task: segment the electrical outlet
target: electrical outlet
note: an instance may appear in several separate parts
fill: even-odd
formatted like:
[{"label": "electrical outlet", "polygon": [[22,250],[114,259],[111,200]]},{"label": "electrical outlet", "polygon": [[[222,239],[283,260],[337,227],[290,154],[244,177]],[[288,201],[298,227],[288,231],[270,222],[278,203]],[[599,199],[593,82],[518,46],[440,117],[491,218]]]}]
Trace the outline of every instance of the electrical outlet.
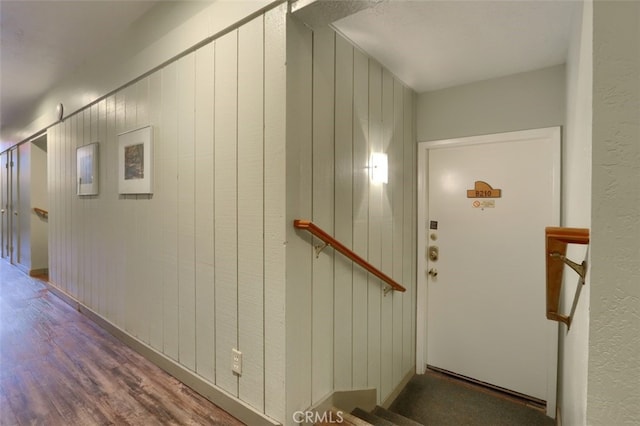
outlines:
[{"label": "electrical outlet", "polygon": [[237,373],[235,374],[241,375],[242,373],[242,352],[234,348],[232,350],[232,372]]}]

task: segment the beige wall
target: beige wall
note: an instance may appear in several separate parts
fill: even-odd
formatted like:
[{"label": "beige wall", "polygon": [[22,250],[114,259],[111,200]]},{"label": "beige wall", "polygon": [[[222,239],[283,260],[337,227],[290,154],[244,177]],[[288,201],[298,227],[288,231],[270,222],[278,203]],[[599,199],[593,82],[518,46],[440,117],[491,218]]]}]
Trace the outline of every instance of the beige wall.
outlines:
[{"label": "beige wall", "polygon": [[[378,64],[329,29],[312,31],[294,18],[288,21],[287,54],[287,227],[287,412],[308,408],[336,390],[377,388],[379,403],[386,399],[407,373],[415,370],[415,169],[414,93]],[[407,287],[407,293],[392,292],[385,296],[380,281],[329,248],[316,257],[313,246],[319,243],[307,234],[294,230],[290,225],[293,219],[311,220],[388,275]],[[367,166],[371,152],[386,152],[389,159],[389,184],[383,185],[370,183]]]},{"label": "beige wall", "polygon": [[640,71],[640,3],[595,1],[593,8],[593,187],[592,193],[591,288],[587,425],[613,424],[640,424],[640,304]]},{"label": "beige wall", "polygon": [[418,96],[417,111],[417,142],[436,140],[556,126],[564,124],[565,92],[565,75],[564,64],[548,68],[502,77],[435,91],[422,93]]}]

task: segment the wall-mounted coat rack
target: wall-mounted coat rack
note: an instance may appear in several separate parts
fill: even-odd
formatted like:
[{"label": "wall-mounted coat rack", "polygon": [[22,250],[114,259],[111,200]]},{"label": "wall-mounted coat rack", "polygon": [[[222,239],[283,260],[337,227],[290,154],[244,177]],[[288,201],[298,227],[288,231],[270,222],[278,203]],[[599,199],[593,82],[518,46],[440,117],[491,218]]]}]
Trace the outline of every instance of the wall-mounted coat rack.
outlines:
[{"label": "wall-mounted coat rack", "polygon": [[[545,229],[546,243],[545,251],[546,265],[546,317],[548,319],[565,323],[569,329],[571,323],[571,319],[576,307],[582,285],[584,285],[585,281],[587,265],[585,260],[579,264],[566,258],[567,244],[576,244],[589,245],[589,229],[577,228],[548,227]],[[564,265],[568,266],[576,272],[580,277],[580,282],[576,290],[570,315],[564,315],[559,313],[559,307]]]}]

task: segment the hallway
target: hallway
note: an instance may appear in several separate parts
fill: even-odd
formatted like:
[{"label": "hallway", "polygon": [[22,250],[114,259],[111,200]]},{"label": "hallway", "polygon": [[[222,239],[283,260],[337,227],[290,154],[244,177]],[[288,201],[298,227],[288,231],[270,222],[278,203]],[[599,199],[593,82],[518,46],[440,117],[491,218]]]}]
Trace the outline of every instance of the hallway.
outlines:
[{"label": "hallway", "polygon": [[136,353],[54,295],[40,282],[27,276],[6,262],[0,260],[0,425],[21,425],[30,424],[63,425],[141,424],[242,425],[237,420]]}]

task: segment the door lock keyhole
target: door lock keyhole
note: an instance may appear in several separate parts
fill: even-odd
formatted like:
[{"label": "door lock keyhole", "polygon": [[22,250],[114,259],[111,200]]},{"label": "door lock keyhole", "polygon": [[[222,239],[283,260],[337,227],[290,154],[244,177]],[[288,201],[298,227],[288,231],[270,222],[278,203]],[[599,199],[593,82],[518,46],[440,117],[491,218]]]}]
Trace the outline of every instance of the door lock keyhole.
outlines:
[{"label": "door lock keyhole", "polygon": [[428,256],[431,261],[437,261],[439,257],[439,248],[436,246],[429,246],[428,251]]}]

